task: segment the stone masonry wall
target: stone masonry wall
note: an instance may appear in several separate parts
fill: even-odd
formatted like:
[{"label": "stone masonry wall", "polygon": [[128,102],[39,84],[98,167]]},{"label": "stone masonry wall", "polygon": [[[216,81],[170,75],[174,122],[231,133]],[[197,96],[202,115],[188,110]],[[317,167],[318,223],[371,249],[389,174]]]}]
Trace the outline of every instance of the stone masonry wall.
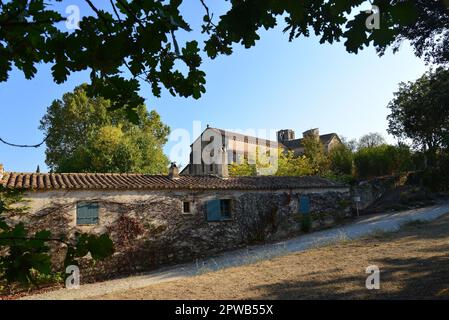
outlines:
[{"label": "stone masonry wall", "polygon": [[[111,191],[56,191],[28,193],[30,213],[25,216],[13,218],[27,223],[32,230],[50,229],[54,236],[63,235],[68,238],[73,237],[76,232],[107,233],[114,240],[115,251],[114,255],[102,262],[94,264],[89,258],[84,259],[81,271],[85,281],[121,274],[152,269],[158,266],[188,261],[212,255],[222,251],[260,242],[277,240],[298,234],[300,227],[298,220],[298,197],[306,192],[310,198],[311,210],[315,229],[326,226],[349,214],[345,204],[349,202],[349,189],[330,189],[287,190],[274,192],[240,191],[206,191],[202,192],[190,191],[163,192]],[[231,199],[232,220],[211,223],[206,220],[205,202],[212,199]],[[76,226],[76,205],[77,201],[93,201],[99,203],[99,224],[92,226]],[[55,253],[54,260],[55,267],[61,266],[65,252],[64,245],[54,244],[52,249]],[[193,205],[191,214],[182,214],[182,201],[190,201]]]}]

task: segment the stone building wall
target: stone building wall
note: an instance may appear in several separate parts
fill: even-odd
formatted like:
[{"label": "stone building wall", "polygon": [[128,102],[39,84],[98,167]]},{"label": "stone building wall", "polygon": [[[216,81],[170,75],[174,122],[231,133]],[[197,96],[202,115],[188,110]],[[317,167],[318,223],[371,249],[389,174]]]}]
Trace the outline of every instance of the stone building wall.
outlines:
[{"label": "stone building wall", "polygon": [[386,194],[390,192],[399,186],[404,185],[407,179],[407,175],[395,175],[393,176],[389,176],[379,177],[367,180],[361,181],[354,185],[351,189],[351,197],[359,197],[360,201],[358,205],[361,211],[368,209]]},{"label": "stone building wall", "polygon": [[[152,269],[160,265],[183,262],[212,255],[222,251],[260,242],[277,240],[298,234],[300,227],[298,220],[298,196],[308,193],[315,229],[334,223],[339,218],[349,214],[345,205],[350,197],[348,188],[335,189],[317,189],[283,190],[274,192],[260,191],[77,191],[62,191],[30,192],[26,194],[30,211],[25,217],[12,217],[18,221],[25,221],[30,228],[35,230],[50,229],[53,236],[73,237],[76,232],[107,233],[114,242],[115,252],[113,256],[92,266],[92,261],[87,258],[83,263],[82,275],[87,277],[103,278],[107,276]],[[212,199],[231,199],[232,220],[211,223],[206,220],[205,202]],[[76,205],[77,201],[91,201],[99,203],[99,224],[90,226],[76,226]],[[65,253],[64,245],[54,244],[53,251],[61,253],[55,255],[54,264],[60,266]],[[193,205],[191,214],[184,214],[182,210],[183,201],[190,201]]]}]

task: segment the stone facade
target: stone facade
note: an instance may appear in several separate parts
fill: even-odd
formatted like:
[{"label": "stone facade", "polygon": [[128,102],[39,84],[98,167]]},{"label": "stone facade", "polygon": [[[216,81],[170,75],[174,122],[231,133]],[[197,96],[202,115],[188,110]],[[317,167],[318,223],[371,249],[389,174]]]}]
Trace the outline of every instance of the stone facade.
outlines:
[{"label": "stone facade", "polygon": [[[188,261],[212,255],[227,250],[251,244],[282,239],[298,234],[300,229],[298,209],[298,200],[300,195],[307,195],[310,199],[310,207],[315,229],[331,224],[348,215],[347,205],[349,198],[349,189],[345,187],[331,188],[310,188],[275,190],[102,190],[64,190],[30,191],[26,193],[27,205],[31,208],[26,216],[16,216],[10,218],[23,221],[34,230],[49,229],[54,236],[64,235],[67,239],[73,237],[77,231],[98,234],[107,233],[114,242],[115,252],[113,256],[94,266],[89,258],[84,259],[82,273],[85,281],[92,277],[97,279],[113,275],[152,269],[158,266]],[[215,199],[231,199],[231,217],[228,221],[210,222],[206,219],[206,201]],[[99,204],[99,222],[94,225],[76,225],[76,204],[81,201],[95,202]],[[60,254],[55,255],[54,264],[60,265],[65,252],[64,245],[55,245],[52,249]],[[183,213],[183,202],[189,202],[191,206],[190,214]]]},{"label": "stone facade", "polygon": [[397,187],[404,184],[406,180],[407,176],[397,175],[393,176],[389,176],[379,177],[368,180],[361,181],[354,185],[351,189],[351,198],[359,197],[360,201],[358,205],[359,210],[363,211],[373,205],[387,193],[392,191]]},{"label": "stone facade", "polygon": [[[295,134],[293,130],[289,129],[281,130],[277,132],[277,141],[259,138],[254,136],[210,127],[208,126],[194,142],[191,146],[191,151],[188,165],[180,173],[184,175],[216,175],[221,176],[220,170],[223,164],[229,164],[238,163],[245,160],[255,163],[255,159],[262,154],[268,154],[277,158],[279,150],[288,151],[293,151],[295,155],[299,156],[304,154],[303,138],[295,139]],[[303,137],[313,136],[321,142],[325,152],[329,152],[342,143],[337,134],[333,133],[321,135],[318,128],[303,132]]]}]

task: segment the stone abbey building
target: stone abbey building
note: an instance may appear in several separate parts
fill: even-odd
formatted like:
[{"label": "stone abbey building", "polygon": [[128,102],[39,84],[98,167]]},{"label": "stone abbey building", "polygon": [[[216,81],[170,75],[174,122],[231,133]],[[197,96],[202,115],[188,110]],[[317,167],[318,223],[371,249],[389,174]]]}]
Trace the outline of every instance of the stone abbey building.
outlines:
[{"label": "stone abbey building", "polygon": [[[280,150],[289,151],[293,151],[295,155],[302,155],[304,151],[303,139],[306,137],[313,137],[321,142],[325,152],[329,152],[333,148],[341,143],[339,136],[335,133],[320,135],[319,129],[313,129],[303,132],[303,138],[295,138],[295,132],[290,129],[281,130],[277,132],[277,141],[259,138],[252,136],[211,127],[208,126],[192,144],[191,149],[189,164],[183,168],[180,175],[216,175],[221,176],[227,174],[221,169],[226,169],[219,165],[222,163],[231,164],[246,159],[254,158],[259,149],[263,149],[269,153],[276,153]],[[208,154],[212,150],[212,146],[218,139],[221,149],[217,149],[220,153],[217,158],[221,162],[217,164],[216,161],[205,161],[204,156]]]}]

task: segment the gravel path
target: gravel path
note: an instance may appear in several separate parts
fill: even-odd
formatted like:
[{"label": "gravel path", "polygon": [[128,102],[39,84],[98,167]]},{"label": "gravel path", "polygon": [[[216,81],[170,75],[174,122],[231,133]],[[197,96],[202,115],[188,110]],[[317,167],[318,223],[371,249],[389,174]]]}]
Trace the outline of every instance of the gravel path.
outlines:
[{"label": "gravel path", "polygon": [[361,218],[350,224],[335,228],[303,235],[286,241],[270,244],[254,246],[243,249],[227,252],[215,257],[159,270],[145,274],[96,283],[83,285],[78,289],[63,289],[26,297],[22,299],[87,299],[91,297],[132,289],[142,288],[154,284],[186,278],[206,272],[252,263],[258,261],[305,250],[318,246],[334,243],[343,240],[354,239],[362,237],[378,231],[395,231],[405,222],[417,220],[431,221],[449,212],[449,203],[431,207],[378,215]]}]

